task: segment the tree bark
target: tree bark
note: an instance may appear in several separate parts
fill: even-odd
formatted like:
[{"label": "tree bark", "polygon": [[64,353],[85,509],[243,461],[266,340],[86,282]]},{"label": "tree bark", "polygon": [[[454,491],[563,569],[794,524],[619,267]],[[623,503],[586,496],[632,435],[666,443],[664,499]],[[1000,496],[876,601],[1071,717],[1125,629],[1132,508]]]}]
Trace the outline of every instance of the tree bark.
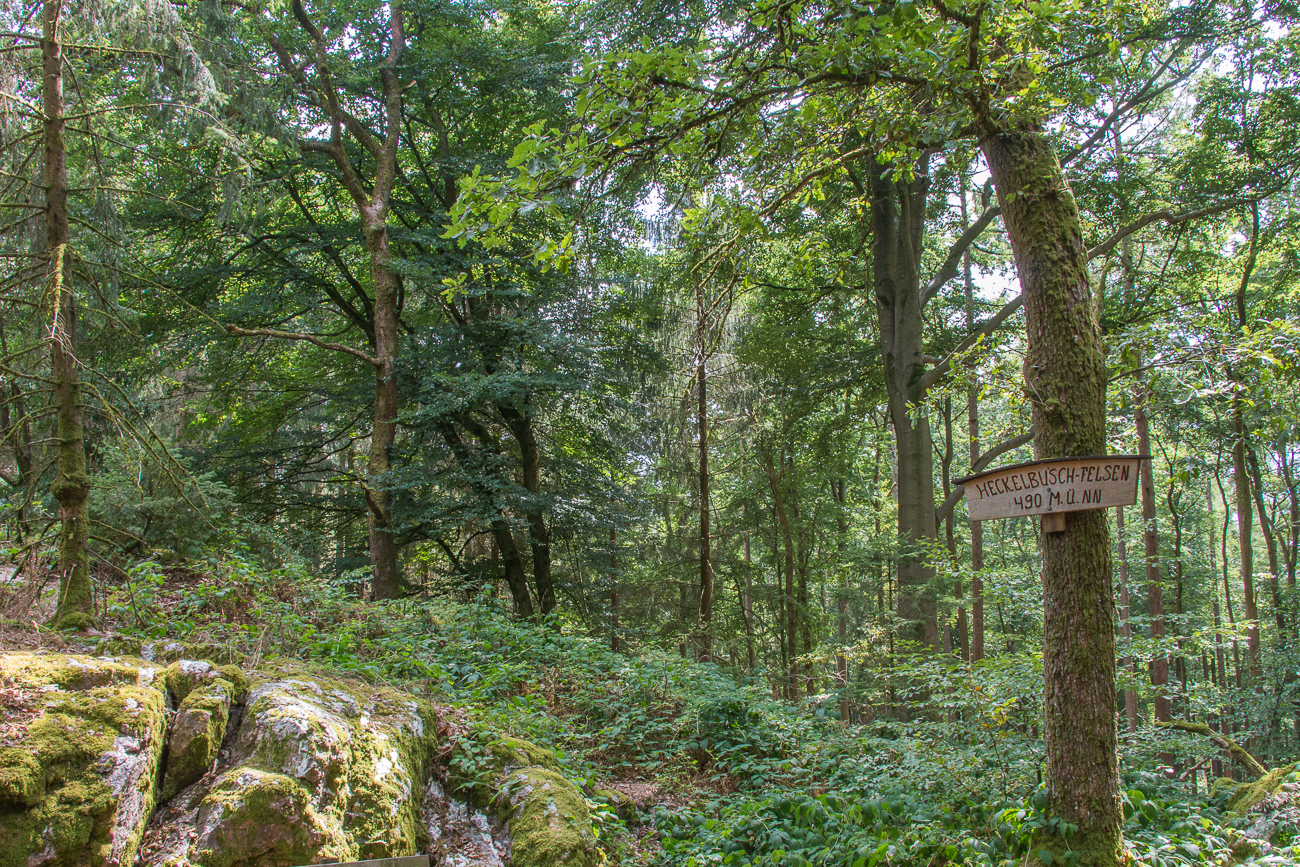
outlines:
[{"label": "tree bark", "polygon": [[[1025,300],[1027,347],[1024,372],[1032,409],[1036,458],[1105,454],[1106,447],[1106,388],[1109,376],[1095,319],[1079,210],[1049,139],[1038,126],[1010,126],[992,117],[985,103],[976,103],[976,123],[982,149],[996,189]],[[1110,867],[1118,863],[1122,822],[1117,756],[1114,613],[1109,533],[1104,509],[1066,513],[1064,533],[1040,534],[1044,592],[1045,728],[1048,812],[1080,828],[1072,839],[1048,838],[1053,849],[1077,849],[1087,867]]]},{"label": "tree bark", "polygon": [[[1157,533],[1152,460],[1142,460],[1139,467],[1145,565],[1151,637],[1158,642],[1166,633],[1162,588],[1162,570],[1159,557],[1159,538]],[[1167,695],[1168,675],[1168,658],[1158,651],[1151,663],[1150,677],[1154,690],[1154,717],[1157,722],[1168,722],[1172,719],[1170,701]],[[1151,442],[1147,407],[1149,391],[1145,381],[1138,383],[1134,412],[1139,454],[1151,455]],[[1161,752],[1158,757],[1167,765],[1172,765],[1174,758],[1171,753]]]},{"label": "tree bark", "polygon": [[[1120,626],[1121,636],[1131,645],[1132,634],[1127,551],[1125,528],[1124,506],[1116,506],[1116,522],[1120,604]],[[1124,690],[1126,731],[1129,736],[1135,734],[1138,727],[1138,703],[1136,690],[1131,688]],[[1120,667],[1136,670],[1136,665],[1132,656],[1126,656],[1119,660]]]},{"label": "tree bark", "polygon": [[890,167],[873,160],[870,170],[873,286],[878,317],[890,421],[894,432],[897,458],[898,501],[897,614],[901,623],[900,637],[935,650],[939,645],[936,601],[930,583],[934,573],[922,548],[936,538],[933,480],[933,446],[928,420],[915,412],[913,389],[925,372],[923,300],[919,281],[926,199],[930,186],[928,156],[914,165],[912,181],[890,179]]},{"label": "tree bark", "polygon": [[714,575],[711,556],[712,548],[710,521],[710,490],[708,438],[707,376],[707,339],[703,286],[702,282],[697,285],[696,296],[697,330],[697,366],[696,370],[699,476],[699,531],[700,559],[699,570],[701,591],[698,619],[699,638],[698,645],[698,661],[709,661],[712,654],[712,615],[714,584]]},{"label": "tree bark", "polygon": [[794,583],[794,549],[793,536],[781,483],[783,472],[779,476],[770,455],[764,451],[763,458],[765,471],[768,478],[784,549],[784,600],[785,604],[787,677],[786,688],[787,699],[794,700],[797,695],[797,638],[798,630]]},{"label": "tree bark", "polygon": [[88,555],[89,521],[87,504],[89,482],[84,436],[82,396],[77,357],[77,301],[68,277],[70,230],[67,203],[68,193],[63,92],[63,58],[61,36],[62,0],[46,0],[43,7],[42,82],[46,247],[45,257],[50,281],[49,295],[55,308],[50,338],[54,402],[56,410],[57,472],[51,488],[60,510],[59,562],[60,586],[57,608],[52,621],[55,626],[85,628],[93,624],[93,600]]}]

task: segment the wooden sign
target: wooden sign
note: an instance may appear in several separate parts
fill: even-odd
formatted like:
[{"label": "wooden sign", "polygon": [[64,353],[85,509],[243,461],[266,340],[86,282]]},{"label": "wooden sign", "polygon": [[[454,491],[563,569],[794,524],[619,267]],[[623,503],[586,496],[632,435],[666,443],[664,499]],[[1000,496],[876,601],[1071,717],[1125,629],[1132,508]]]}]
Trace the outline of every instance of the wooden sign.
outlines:
[{"label": "wooden sign", "polygon": [[319,862],[323,864],[328,864],[332,867],[429,867],[429,857],[424,855],[378,859],[356,862],[345,862],[329,861]]},{"label": "wooden sign", "polygon": [[989,520],[1031,515],[1044,515],[1044,532],[1058,532],[1064,529],[1064,518],[1059,516],[1067,512],[1134,504],[1136,500],[1140,461],[1150,456],[1120,455],[1054,459],[1029,462],[1000,468],[957,480],[963,487],[971,520]]}]

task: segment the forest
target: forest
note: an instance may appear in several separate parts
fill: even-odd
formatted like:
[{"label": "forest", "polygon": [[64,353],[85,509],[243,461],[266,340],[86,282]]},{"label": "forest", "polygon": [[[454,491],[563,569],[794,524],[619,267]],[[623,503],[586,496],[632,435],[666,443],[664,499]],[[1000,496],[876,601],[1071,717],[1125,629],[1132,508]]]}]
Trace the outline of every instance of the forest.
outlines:
[{"label": "forest", "polygon": [[[573,780],[638,786],[639,820],[602,807],[593,864],[1054,865],[1296,863],[1300,834],[1300,214],[1300,8],[1280,0],[645,0],[9,0],[0,22],[0,652],[129,637],[219,644],[251,665],[274,656],[435,697],[479,728],[546,745]],[[1126,505],[972,521],[966,479],[1007,465],[1104,455],[1136,457]]]}]

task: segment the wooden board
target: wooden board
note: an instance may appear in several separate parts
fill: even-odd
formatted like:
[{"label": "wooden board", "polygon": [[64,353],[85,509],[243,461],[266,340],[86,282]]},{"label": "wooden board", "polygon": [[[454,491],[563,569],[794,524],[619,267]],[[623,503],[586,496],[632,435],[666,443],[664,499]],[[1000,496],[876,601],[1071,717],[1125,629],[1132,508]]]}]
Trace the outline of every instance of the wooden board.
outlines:
[{"label": "wooden board", "polygon": [[996,469],[958,480],[963,486],[970,518],[974,520],[989,520],[1029,515],[1052,514],[1132,504],[1136,502],[1140,463],[1146,456],[1123,455],[1056,459],[1030,462]]},{"label": "wooden board", "polygon": [[416,856],[406,856],[383,859],[378,859],[356,862],[342,862],[332,861],[320,862],[324,864],[328,864],[332,867],[429,867],[429,858],[426,854]]}]

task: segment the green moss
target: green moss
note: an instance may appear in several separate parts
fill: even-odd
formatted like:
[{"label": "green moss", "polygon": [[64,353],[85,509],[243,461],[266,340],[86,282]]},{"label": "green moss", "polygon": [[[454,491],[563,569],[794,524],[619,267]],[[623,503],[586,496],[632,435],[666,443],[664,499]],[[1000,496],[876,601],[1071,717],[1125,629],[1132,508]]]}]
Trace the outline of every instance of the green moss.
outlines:
[{"label": "green moss", "polygon": [[501,790],[511,805],[509,823],[512,867],[552,867],[559,864],[574,867],[587,867],[594,861],[595,836],[589,811],[581,792],[557,772],[542,767],[529,767],[510,774]]},{"label": "green moss", "polygon": [[226,664],[216,667],[219,676],[229,682],[234,690],[233,696],[235,700],[241,699],[249,691],[249,680],[241,668],[235,665]]},{"label": "green moss", "polygon": [[[0,867],[22,867],[30,854],[52,850],[54,865],[101,864],[115,853],[123,864],[131,863],[144,830],[143,818],[135,828],[114,827],[121,815],[119,799],[102,777],[101,757],[112,750],[119,735],[137,738],[142,749],[150,750],[150,761],[135,790],[125,794],[150,804],[164,723],[164,697],[158,689],[139,685],[140,671],[121,663],[82,657],[47,654],[16,654],[0,658],[0,667],[6,676],[45,695],[44,713],[31,722],[19,747],[0,752]],[[49,691],[49,686],[62,686],[62,690]]]},{"label": "green moss", "polygon": [[96,627],[96,622],[90,614],[77,610],[73,610],[64,614],[51,624],[56,629],[62,631],[85,631]]},{"label": "green moss", "polygon": [[159,794],[159,802],[166,802],[182,789],[200,779],[215,760],[226,732],[234,690],[234,686],[222,678],[195,689],[189,694],[179,708],[172,730],[169,755],[163,784]]},{"label": "green moss", "polygon": [[525,740],[507,736],[503,736],[487,743],[488,749],[500,762],[501,771],[511,767],[541,767],[553,771],[559,771],[557,758],[554,752]]},{"label": "green moss", "polygon": [[136,667],[124,662],[87,657],[48,653],[15,653],[0,657],[0,675],[21,686],[33,689],[54,685],[66,690],[81,690],[118,683],[133,684],[139,682],[140,674]]},{"label": "green moss", "polygon": [[619,791],[601,788],[593,788],[592,795],[595,799],[609,805],[623,821],[631,825],[639,823],[639,813],[635,803],[631,797]]},{"label": "green moss", "polygon": [[0,805],[27,807],[33,806],[41,802],[45,795],[45,784],[44,775],[37,759],[30,751],[16,748],[0,748]]},{"label": "green moss", "polygon": [[351,858],[352,853],[343,841],[323,827],[311,803],[310,793],[299,781],[287,776],[242,767],[224,775],[200,803],[198,824],[201,831],[192,860],[199,867],[226,867],[247,863],[288,865],[314,863],[321,857]]},{"label": "green moss", "polygon": [[1285,781],[1286,777],[1294,769],[1294,765],[1286,765],[1274,769],[1256,780],[1244,783],[1236,787],[1228,801],[1227,807],[1229,811],[1243,816],[1260,801],[1276,792]]}]

